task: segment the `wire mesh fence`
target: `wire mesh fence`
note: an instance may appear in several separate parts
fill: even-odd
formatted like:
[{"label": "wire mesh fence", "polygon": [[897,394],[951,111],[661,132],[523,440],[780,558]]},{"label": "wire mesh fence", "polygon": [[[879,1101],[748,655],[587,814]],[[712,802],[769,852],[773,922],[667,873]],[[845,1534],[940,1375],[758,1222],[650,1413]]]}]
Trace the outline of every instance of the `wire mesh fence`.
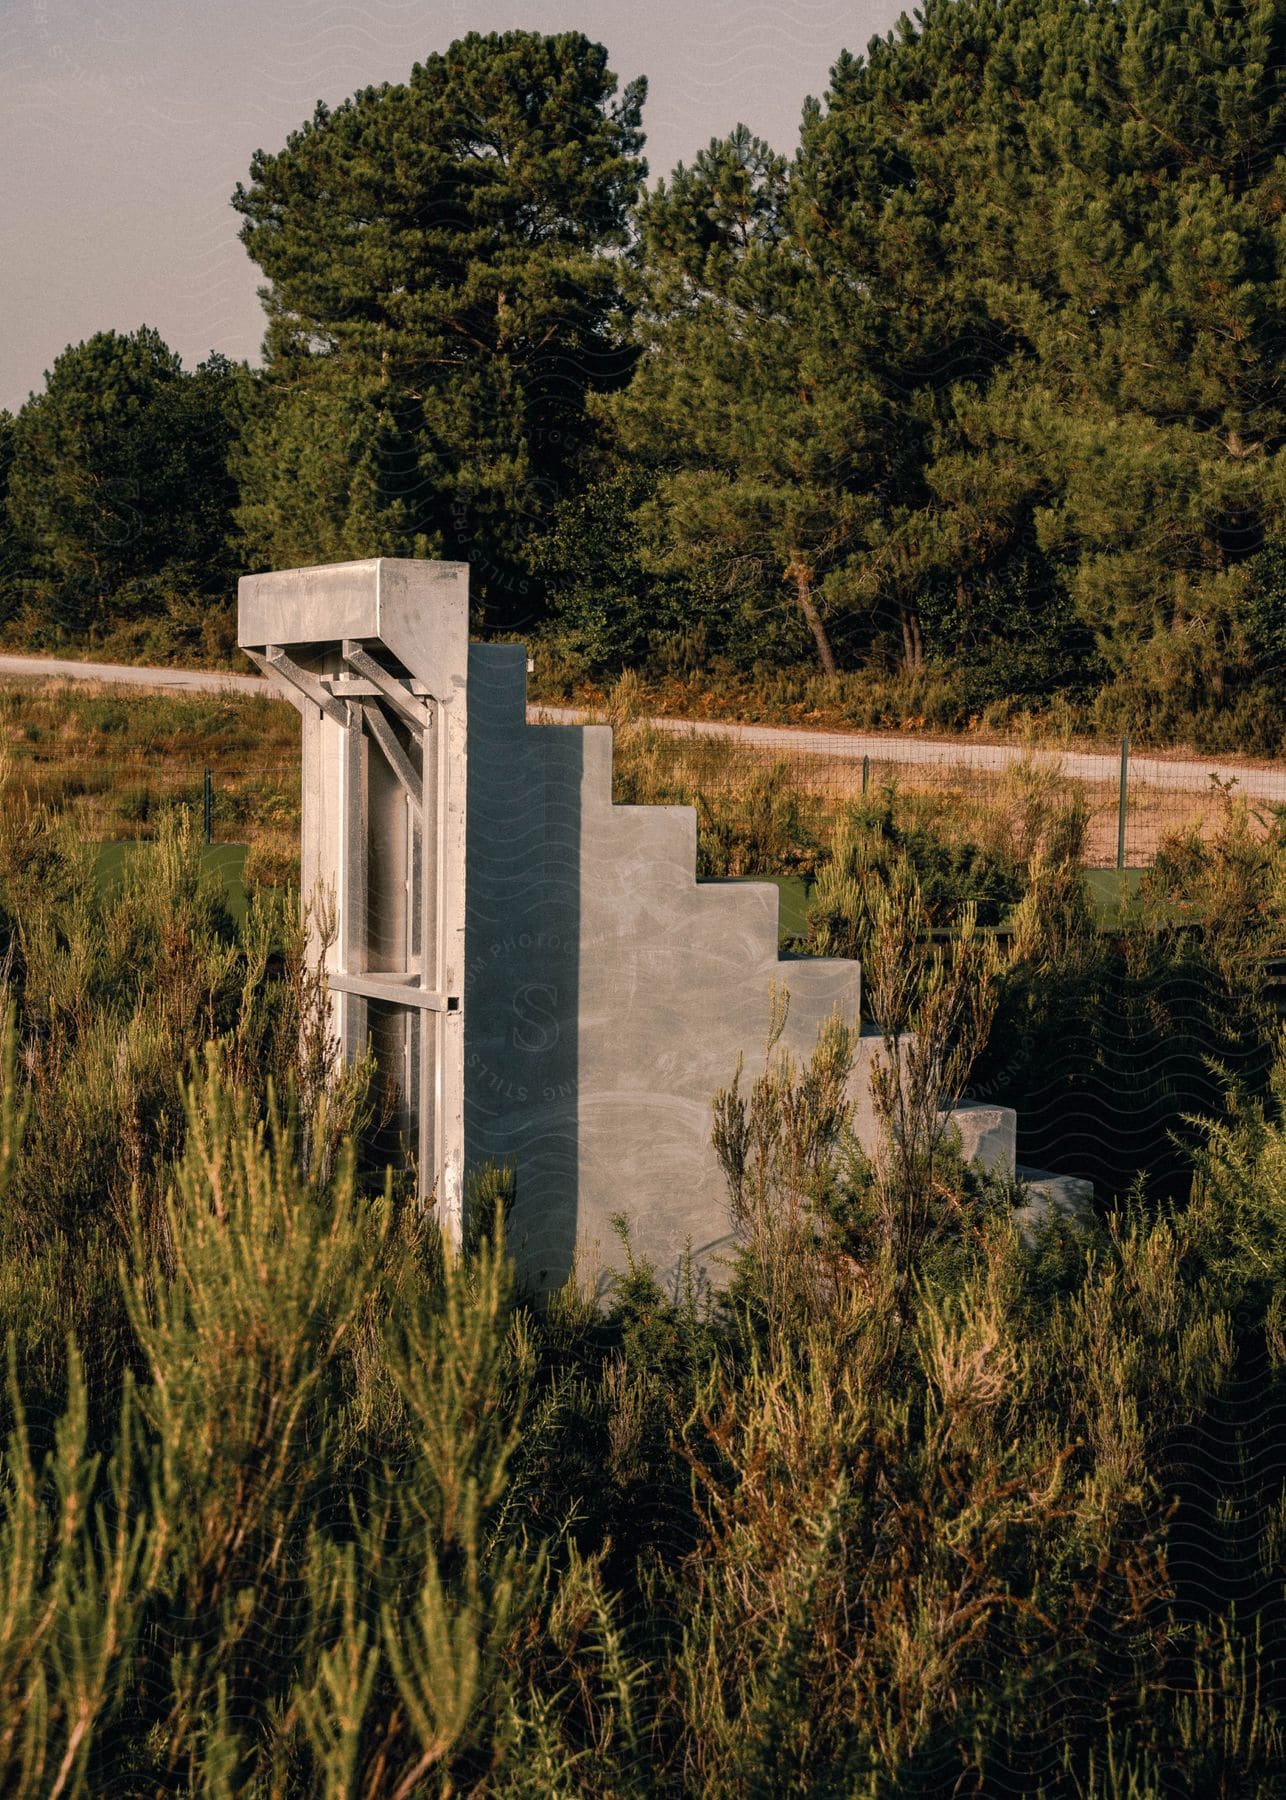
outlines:
[{"label": "wire mesh fence", "polygon": [[[907,818],[952,836],[1018,841],[1036,813],[1077,796],[1085,809],[1083,861],[1091,869],[1148,868],[1167,837],[1177,833],[1215,833],[1232,803],[1244,799],[1253,829],[1267,833],[1286,808],[1286,763],[1136,751],[1126,739],[1096,748],[989,744],[885,734],[829,733],[711,722],[618,721],[615,794],[621,802],[695,804],[702,836],[741,825],[748,832],[765,809],[788,810],[814,838],[824,841],[844,808],[891,800]],[[208,761],[142,746],[80,755],[72,746],[8,744],[3,789],[70,815],[87,839],[148,837],[166,806],[185,806],[208,842],[232,842],[298,831],[300,767],[277,743]],[[591,715],[566,709],[532,708],[534,722],[588,721]]]},{"label": "wire mesh fence", "polygon": [[[735,808],[738,795],[790,790],[810,801],[820,822],[849,806],[892,796],[906,815],[954,835],[1000,839],[1007,830],[1020,835],[1042,811],[1077,800],[1085,811],[1082,860],[1091,869],[1148,868],[1166,839],[1177,834],[1213,835],[1227,817],[1229,804],[1244,800],[1252,829],[1266,835],[1286,807],[1286,763],[1134,751],[1126,737],[1099,748],[987,744],[884,735],[810,732],[709,722],[693,723],[642,721],[618,734],[617,785],[619,799],[680,798]],[[572,715],[544,710],[540,716],[555,723]]]},{"label": "wire mesh fence", "polygon": [[31,805],[48,807],[70,819],[85,840],[102,841],[153,836],[159,816],[168,808],[186,808],[206,843],[239,841],[267,831],[297,830],[299,817],[299,771],[296,763],[253,759],[211,764],[147,751],[117,756],[72,756],[62,749],[9,748],[2,792],[23,795]]}]

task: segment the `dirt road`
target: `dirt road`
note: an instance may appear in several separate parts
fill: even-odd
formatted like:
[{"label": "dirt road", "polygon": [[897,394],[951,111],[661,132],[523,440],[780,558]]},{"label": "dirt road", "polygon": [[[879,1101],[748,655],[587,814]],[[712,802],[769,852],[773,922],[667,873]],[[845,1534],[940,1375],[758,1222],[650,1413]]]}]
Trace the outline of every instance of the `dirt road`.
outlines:
[{"label": "dirt road", "polygon": [[0,677],[65,680],[80,680],[186,692],[235,692],[251,694],[266,693],[269,684],[260,677],[239,676],[231,673],[131,666],[2,654],[0,658]]}]

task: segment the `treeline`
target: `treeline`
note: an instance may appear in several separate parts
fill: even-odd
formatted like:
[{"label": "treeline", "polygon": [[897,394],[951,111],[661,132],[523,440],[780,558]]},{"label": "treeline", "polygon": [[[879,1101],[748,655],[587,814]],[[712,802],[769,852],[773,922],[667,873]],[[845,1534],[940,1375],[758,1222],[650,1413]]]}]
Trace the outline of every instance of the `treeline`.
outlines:
[{"label": "treeline", "polygon": [[1271,0],[933,0],[861,58],[842,54],[788,161],[740,126],[650,188],[643,156],[643,80],[619,89],[603,48],[576,34],[471,34],[391,83],[317,110],[277,154],[259,152],[234,198],[269,316],[261,374],[212,360],[185,376],[152,333],[101,337],[63,353],[43,393],[4,426],[11,531],[2,588],[11,631],[40,642],[165,626],[177,642],[229,642],[234,571],[378,554],[467,558],[482,631],[541,632],[570,679],[629,666],[762,680],[768,671],[812,668],[849,705],[863,682],[960,720],[997,702],[1080,707],[1096,724],[1238,748],[1280,748],[1286,636],[1286,526],[1282,526],[1285,16]]}]

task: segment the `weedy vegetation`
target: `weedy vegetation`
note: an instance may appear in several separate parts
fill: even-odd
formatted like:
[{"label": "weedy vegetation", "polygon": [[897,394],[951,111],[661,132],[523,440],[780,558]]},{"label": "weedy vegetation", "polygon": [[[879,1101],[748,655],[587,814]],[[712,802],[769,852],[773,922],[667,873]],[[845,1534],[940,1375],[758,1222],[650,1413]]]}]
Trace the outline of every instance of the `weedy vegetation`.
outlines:
[{"label": "weedy vegetation", "polygon": [[[505,1251],[506,1172],[480,1173],[466,1254],[451,1260],[408,1181],[362,1152],[385,1107],[373,1066],[337,1075],[293,900],[264,888],[236,923],[185,814],[163,815],[116,887],[100,886],[73,821],[10,790],[0,825],[0,1318],[7,1346],[0,1437],[0,1788],[7,1796],[343,1796],[361,1800],[476,1794],[1273,1796],[1286,1753],[1286,1467],[1286,1053],[1259,974],[1282,935],[1286,841],[1231,804],[1218,840],[1175,840],[1115,933],[1097,930],[1076,868],[1077,814],[1068,796],[1032,791],[1012,816],[1007,862],[993,842],[966,858],[881,794],[819,834],[811,949],[861,952],[880,1051],[878,1153],[856,1149],[844,1083],[856,1043],[837,1020],[802,1067],[772,1043],[712,1104],[737,1247],[713,1285],[695,1269],[670,1292],[629,1252],[604,1310],[571,1285],[539,1308],[521,1291]],[[1100,1182],[1100,1222],[1019,1236],[1008,1186],[961,1165],[940,1102],[984,1089],[1037,1097],[1062,1036],[1089,1070],[1180,1137],[1163,1180]],[[999,898],[1015,909],[1007,936],[984,923]]]},{"label": "weedy vegetation", "polygon": [[152,839],[166,814],[183,807],[201,820],[204,772],[209,769],[213,786],[212,829],[213,841],[247,843],[246,880],[254,888],[298,886],[300,801],[297,712],[279,699],[234,693],[184,695],[107,687],[81,681],[6,681],[0,688],[0,804],[21,809],[48,806],[85,838],[99,841]]}]

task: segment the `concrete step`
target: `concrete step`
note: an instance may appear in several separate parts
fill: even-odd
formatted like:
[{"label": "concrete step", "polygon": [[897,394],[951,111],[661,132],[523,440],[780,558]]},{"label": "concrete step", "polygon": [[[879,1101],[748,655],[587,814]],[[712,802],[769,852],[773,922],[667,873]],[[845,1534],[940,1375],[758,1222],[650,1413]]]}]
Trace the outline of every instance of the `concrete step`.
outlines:
[{"label": "concrete step", "polygon": [[951,1122],[959,1133],[963,1160],[992,1173],[1013,1176],[1016,1162],[1016,1112],[1011,1108],[979,1102],[962,1102],[949,1114]]},{"label": "concrete step", "polygon": [[1020,1167],[1015,1173],[1027,1197],[1014,1209],[1013,1218],[1024,1243],[1030,1247],[1034,1244],[1039,1227],[1053,1217],[1081,1230],[1087,1227],[1095,1220],[1093,1181],[1080,1177]]}]

